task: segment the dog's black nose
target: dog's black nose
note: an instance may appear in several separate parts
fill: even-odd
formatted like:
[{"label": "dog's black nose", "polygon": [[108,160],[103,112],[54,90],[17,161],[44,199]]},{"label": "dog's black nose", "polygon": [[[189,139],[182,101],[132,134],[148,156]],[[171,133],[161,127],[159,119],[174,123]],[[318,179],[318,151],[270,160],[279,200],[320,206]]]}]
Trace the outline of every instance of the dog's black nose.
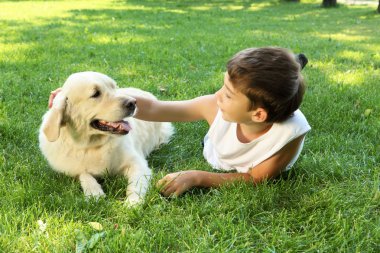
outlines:
[{"label": "dog's black nose", "polygon": [[123,105],[129,112],[133,112],[135,110],[136,106],[136,101],[134,100],[126,100]]}]

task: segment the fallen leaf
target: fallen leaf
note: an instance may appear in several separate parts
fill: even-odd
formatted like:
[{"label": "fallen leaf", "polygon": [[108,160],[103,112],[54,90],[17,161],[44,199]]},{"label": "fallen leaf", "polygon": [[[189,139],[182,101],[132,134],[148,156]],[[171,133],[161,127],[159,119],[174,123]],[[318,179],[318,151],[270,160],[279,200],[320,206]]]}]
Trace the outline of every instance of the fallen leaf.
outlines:
[{"label": "fallen leaf", "polygon": [[372,109],[366,109],[364,112],[364,116],[367,117],[372,113]]},{"label": "fallen leaf", "polygon": [[96,222],[89,222],[88,224],[94,229],[99,231],[104,229],[103,228],[103,227],[100,223]]}]

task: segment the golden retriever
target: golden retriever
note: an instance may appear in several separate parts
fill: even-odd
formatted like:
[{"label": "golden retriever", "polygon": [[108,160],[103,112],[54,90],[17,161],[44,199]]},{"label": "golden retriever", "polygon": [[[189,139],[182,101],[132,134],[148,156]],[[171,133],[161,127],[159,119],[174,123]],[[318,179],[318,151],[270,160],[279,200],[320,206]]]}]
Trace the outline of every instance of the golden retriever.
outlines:
[{"label": "golden retriever", "polygon": [[150,122],[139,120],[132,117],[137,109],[136,102],[133,96],[143,96],[155,98],[152,94],[138,89],[132,88],[119,89],[115,81],[106,75],[95,72],[79,72],[71,75],[66,81],[54,100],[52,108],[47,111],[43,118],[39,133],[39,143],[41,151],[53,169],[72,177],[78,177],[85,195],[97,197],[104,195],[101,185],[97,182],[96,177],[100,177],[106,173],[122,175],[128,179],[127,200],[130,204],[136,204],[142,200],[148,188],[151,172],[146,159],[150,152],[162,144],[168,142],[174,131],[173,127],[170,123]]}]

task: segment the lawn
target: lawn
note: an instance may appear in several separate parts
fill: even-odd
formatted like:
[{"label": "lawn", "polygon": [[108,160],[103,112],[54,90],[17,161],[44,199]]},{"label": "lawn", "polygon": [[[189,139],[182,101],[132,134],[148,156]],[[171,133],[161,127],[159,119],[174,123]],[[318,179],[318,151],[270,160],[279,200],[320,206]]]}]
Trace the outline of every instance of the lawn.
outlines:
[{"label": "lawn", "polygon": [[[275,0],[259,1],[148,1],[133,0],[129,1],[0,1],[0,252],[260,252],[380,252],[380,141],[378,132],[380,128],[380,15],[376,13],[376,1],[371,5],[341,5],[337,8],[320,9],[320,1],[307,0],[296,3]],[[175,123],[176,133],[172,141],[148,157],[154,176],[144,204],[132,209],[124,205],[126,180],[107,176],[102,184],[107,197],[96,202],[85,200],[78,181],[52,171],[39,151],[37,135],[50,91],[60,86],[71,73],[88,70],[105,73],[114,78],[120,87],[132,86],[148,90],[161,99],[180,100],[214,92],[221,86],[227,60],[235,53],[245,48],[269,45],[285,47],[308,55],[309,63],[303,72],[308,86],[301,109],[308,119],[312,129],[306,139],[303,154],[287,179],[265,183],[256,187],[240,183],[213,190],[194,190],[177,199],[164,199],[153,186],[165,173],[187,169],[212,170],[203,159],[200,142],[207,131],[207,123]]]}]

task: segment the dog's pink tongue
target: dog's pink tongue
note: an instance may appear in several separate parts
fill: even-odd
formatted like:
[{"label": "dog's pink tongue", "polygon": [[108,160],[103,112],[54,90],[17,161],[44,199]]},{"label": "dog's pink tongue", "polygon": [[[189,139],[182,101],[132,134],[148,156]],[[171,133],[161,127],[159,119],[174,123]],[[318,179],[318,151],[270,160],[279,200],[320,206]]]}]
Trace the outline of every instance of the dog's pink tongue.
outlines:
[{"label": "dog's pink tongue", "polygon": [[99,122],[99,123],[106,126],[112,130],[110,131],[120,134],[127,134],[131,129],[131,127],[127,121],[122,121],[112,122],[102,121],[104,120],[100,121]]}]

